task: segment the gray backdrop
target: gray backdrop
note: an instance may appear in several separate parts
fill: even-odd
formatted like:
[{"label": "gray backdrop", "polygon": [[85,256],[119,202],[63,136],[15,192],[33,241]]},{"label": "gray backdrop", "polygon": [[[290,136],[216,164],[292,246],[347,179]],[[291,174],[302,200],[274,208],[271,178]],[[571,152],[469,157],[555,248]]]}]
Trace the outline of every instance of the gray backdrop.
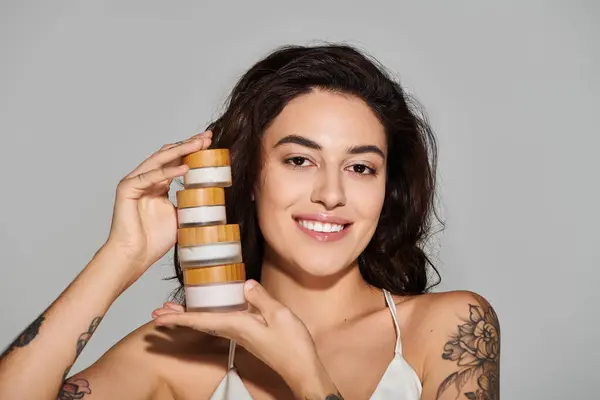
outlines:
[{"label": "gray backdrop", "polygon": [[[115,187],[120,178],[161,145],[188,137],[214,116],[235,80],[255,61],[279,44],[343,40],[367,50],[396,72],[408,90],[417,95],[427,109],[440,141],[440,195],[447,227],[433,246],[444,280],[440,290],[467,289],[482,293],[496,308],[502,324],[502,394],[504,399],[594,399],[598,347],[598,203],[598,111],[600,87],[598,1],[440,2],[366,2],[352,6],[346,1],[293,2],[107,1],[16,1],[0,1],[0,170],[4,176],[0,201],[1,305],[0,345],[5,346],[67,286],[105,239],[109,227]],[[125,334],[149,319],[151,311],[165,300],[174,284],[160,279],[171,274],[170,253],[116,302],[73,369],[85,368]]]}]

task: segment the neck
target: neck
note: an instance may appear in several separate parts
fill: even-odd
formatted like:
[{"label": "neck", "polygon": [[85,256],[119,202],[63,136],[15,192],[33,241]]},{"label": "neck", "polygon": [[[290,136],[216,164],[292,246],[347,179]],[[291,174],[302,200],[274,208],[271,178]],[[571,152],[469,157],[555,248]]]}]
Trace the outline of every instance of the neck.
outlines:
[{"label": "neck", "polygon": [[261,283],[271,296],[283,304],[302,320],[313,337],[319,333],[326,331],[344,322],[349,321],[371,311],[381,308],[383,296],[381,290],[368,285],[362,277],[357,264],[351,265],[336,275],[327,277],[317,277],[299,273],[295,274],[288,271],[297,269],[289,268],[285,269],[268,260],[264,260],[262,266]]}]

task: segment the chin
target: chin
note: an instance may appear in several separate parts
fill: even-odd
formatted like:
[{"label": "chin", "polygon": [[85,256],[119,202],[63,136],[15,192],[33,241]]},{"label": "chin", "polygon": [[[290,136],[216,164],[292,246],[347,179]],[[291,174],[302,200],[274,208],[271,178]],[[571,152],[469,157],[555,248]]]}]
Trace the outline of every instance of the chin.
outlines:
[{"label": "chin", "polygon": [[298,269],[309,275],[316,277],[329,277],[338,274],[346,269],[350,263],[340,261],[338,256],[336,261],[326,257],[322,257],[315,253],[312,257],[303,257],[294,263]]}]

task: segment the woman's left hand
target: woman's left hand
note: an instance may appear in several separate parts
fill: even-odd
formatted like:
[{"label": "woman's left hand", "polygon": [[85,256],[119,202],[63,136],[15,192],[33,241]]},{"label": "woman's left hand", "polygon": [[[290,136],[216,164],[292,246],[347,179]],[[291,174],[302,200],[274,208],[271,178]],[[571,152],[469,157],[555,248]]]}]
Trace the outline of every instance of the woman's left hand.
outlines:
[{"label": "woman's left hand", "polygon": [[289,309],[269,295],[265,289],[256,281],[250,280],[245,283],[245,296],[254,311],[238,311],[222,313],[212,312],[185,312],[182,306],[171,303],[166,304],[152,313],[155,323],[162,326],[184,326],[200,331],[234,340],[255,356],[260,359],[280,375],[296,395],[302,398],[319,398],[324,398],[328,395],[339,395],[319,359],[314,342],[304,323]]}]

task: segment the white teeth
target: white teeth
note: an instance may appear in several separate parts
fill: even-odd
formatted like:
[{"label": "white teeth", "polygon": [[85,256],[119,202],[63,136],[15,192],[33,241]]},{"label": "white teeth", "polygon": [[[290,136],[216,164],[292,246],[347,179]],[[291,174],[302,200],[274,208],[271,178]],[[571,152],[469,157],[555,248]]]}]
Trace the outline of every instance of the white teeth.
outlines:
[{"label": "white teeth", "polygon": [[338,232],[344,229],[343,225],[328,223],[323,223],[314,221],[300,220],[299,219],[298,223],[307,229],[314,231],[321,232],[327,232],[325,233],[334,232]]}]

